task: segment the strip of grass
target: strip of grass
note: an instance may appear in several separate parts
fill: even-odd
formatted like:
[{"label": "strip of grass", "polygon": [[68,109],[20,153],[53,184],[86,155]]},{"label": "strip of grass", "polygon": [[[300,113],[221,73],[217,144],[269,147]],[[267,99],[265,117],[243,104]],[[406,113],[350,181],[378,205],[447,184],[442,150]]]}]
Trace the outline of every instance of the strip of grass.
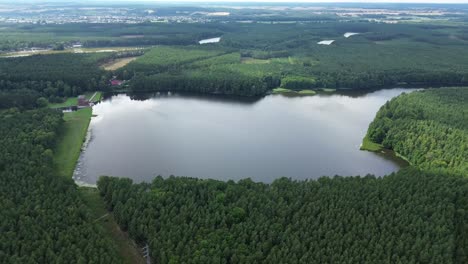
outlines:
[{"label": "strip of grass", "polygon": [[76,165],[76,163],[79,157],[82,145],[86,137],[87,131],[92,114],[92,108],[85,108],[74,112],[65,113],[64,118],[65,122],[59,138],[57,146],[54,152],[54,164],[59,174],[60,175],[71,178]]},{"label": "strip of grass", "polygon": [[315,95],[316,93],[315,91],[311,90],[302,90],[297,93],[300,95]]},{"label": "strip of grass", "polygon": [[72,98],[68,98],[65,102],[61,103],[55,103],[49,104],[49,107],[52,108],[58,108],[67,107],[76,106],[78,104],[78,100],[77,97],[70,97]]},{"label": "strip of grass", "polygon": [[137,59],[139,57],[137,56],[133,57],[129,57],[116,59],[101,65],[101,69],[102,68],[107,71],[114,71],[121,68],[125,66],[129,63]]},{"label": "strip of grass", "polygon": [[97,102],[101,101],[102,97],[102,92],[98,91],[96,95],[93,99],[93,102]]},{"label": "strip of grass", "polygon": [[276,88],[272,90],[272,93],[275,94],[292,93],[295,92],[289,89],[281,88]]},{"label": "strip of grass", "polygon": [[[89,100],[89,101],[94,103],[100,101],[102,97],[102,92],[98,91],[94,92],[87,92],[85,95],[86,99]],[[93,98],[93,96],[96,92],[96,94]]]},{"label": "strip of grass", "polygon": [[315,95],[316,93],[316,91],[312,90],[303,90],[297,91],[284,88],[276,88],[272,90],[273,95],[274,94],[281,94],[291,96],[306,96]]},{"label": "strip of grass", "polygon": [[328,88],[322,88],[321,90],[322,92],[331,93],[336,92],[336,89]]},{"label": "strip of grass", "polygon": [[[86,138],[87,131],[92,114],[92,108],[86,108],[73,112],[65,113],[64,118],[65,122],[59,138],[57,146],[54,152],[54,164],[59,175],[71,178],[81,151],[82,144]],[[98,190],[94,188],[80,187],[79,189],[84,201],[90,209],[94,219],[104,230],[104,234],[114,241],[117,245],[120,256],[124,263],[144,263],[144,260],[138,251],[137,247],[127,234],[121,231],[112,214],[107,211],[104,203],[99,195]],[[94,97],[100,99],[101,95],[99,91],[99,97]]]},{"label": "strip of grass", "polygon": [[94,188],[80,187],[79,189],[84,201],[91,210],[95,220],[104,230],[106,235],[116,243],[120,256],[124,263],[133,264],[145,263],[145,261],[139,252],[134,242],[129,238],[127,233],[121,231],[112,214],[107,211],[104,203],[99,194],[98,190]]},{"label": "strip of grass", "polygon": [[[409,165],[413,165],[409,160],[408,158],[392,150],[387,149],[382,145],[374,142],[366,135],[364,138],[360,148],[360,150],[390,154],[391,152],[391,154],[395,160],[397,160],[400,165],[403,166]],[[400,164],[405,164],[403,165]]]},{"label": "strip of grass", "polygon": [[263,59],[247,58],[242,58],[241,61],[241,63],[246,64],[267,64],[271,62],[271,61],[267,59]]},{"label": "strip of grass", "polygon": [[366,135],[363,140],[362,144],[360,148],[362,150],[364,150],[376,152],[382,151],[385,148],[380,144],[376,143],[370,140],[370,138]]}]

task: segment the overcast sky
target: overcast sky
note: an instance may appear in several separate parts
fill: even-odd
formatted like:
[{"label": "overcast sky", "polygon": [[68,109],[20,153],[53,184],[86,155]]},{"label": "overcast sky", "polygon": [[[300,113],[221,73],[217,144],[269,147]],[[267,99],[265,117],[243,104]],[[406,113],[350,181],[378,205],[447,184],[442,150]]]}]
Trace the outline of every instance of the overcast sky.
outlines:
[{"label": "overcast sky", "polygon": [[238,2],[255,3],[255,2],[262,3],[331,3],[439,3],[444,4],[457,3],[468,4],[468,0],[0,0],[0,3],[24,3],[55,2],[53,3],[62,2],[97,3],[110,2],[125,2],[132,3],[130,2],[160,3],[172,3],[176,4],[187,3],[191,3],[191,2],[199,4],[208,3],[234,3]]},{"label": "overcast sky", "polygon": [[[370,3],[374,3],[378,2],[383,3],[468,3],[468,0],[293,0],[295,1],[287,0],[203,0],[205,1],[197,0],[182,0],[180,1],[173,1],[176,2],[199,2],[197,3],[206,2],[283,2],[287,3],[288,2],[292,3],[297,2],[306,2],[304,3],[311,2],[309,3],[320,2],[349,2]],[[153,0],[141,0],[139,1],[152,2],[170,2],[166,0],[164,1]]]},{"label": "overcast sky", "polygon": [[184,3],[188,3],[192,2],[200,4],[205,3],[226,3],[245,2],[249,3],[256,2],[266,3],[264,2],[279,3],[439,3],[443,4],[456,3],[461,3],[468,4],[468,0],[0,0],[0,3],[21,3],[28,2],[26,3],[53,2],[55,3],[60,2],[78,2],[82,3],[115,2],[134,2],[157,3],[173,3],[177,4]]}]

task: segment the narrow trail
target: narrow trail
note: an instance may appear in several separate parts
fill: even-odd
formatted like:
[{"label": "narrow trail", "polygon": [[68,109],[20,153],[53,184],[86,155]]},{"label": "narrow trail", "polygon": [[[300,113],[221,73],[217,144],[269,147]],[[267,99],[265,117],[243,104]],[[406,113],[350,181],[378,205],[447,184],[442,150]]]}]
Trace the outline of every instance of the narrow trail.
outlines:
[{"label": "narrow trail", "polygon": [[97,92],[95,92],[92,97],[87,101],[92,102],[93,98],[96,96]]},{"label": "narrow trail", "polygon": [[110,214],[107,213],[98,218],[93,221],[96,222],[104,218]]}]

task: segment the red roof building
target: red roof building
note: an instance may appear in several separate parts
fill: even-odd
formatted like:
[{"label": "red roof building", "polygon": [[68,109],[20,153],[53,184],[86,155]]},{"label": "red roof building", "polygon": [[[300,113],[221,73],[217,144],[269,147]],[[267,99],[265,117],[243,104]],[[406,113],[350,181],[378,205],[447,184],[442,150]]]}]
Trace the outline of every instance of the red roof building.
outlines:
[{"label": "red roof building", "polygon": [[110,81],[112,87],[113,86],[118,86],[122,85],[123,81],[121,80],[114,79]]}]

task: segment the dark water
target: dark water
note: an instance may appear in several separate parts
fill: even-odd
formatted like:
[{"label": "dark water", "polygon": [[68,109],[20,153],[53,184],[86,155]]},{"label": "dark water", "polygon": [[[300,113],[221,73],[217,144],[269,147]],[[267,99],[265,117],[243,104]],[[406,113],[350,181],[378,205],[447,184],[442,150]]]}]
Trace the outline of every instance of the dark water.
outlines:
[{"label": "dark water", "polygon": [[136,182],[147,181],[158,175],[167,176],[171,175],[234,180],[249,177],[256,181],[270,182],[279,177],[284,176],[296,179],[316,178],[326,175],[364,175],[369,173],[381,176],[400,169],[399,161],[386,156],[359,150],[360,143],[377,111],[385,102],[403,92],[413,91],[406,89],[388,89],[360,95],[321,95],[291,98],[278,95],[271,95],[256,101],[249,101],[212,97],[196,97],[177,95],[153,96],[145,100],[137,100],[125,95],[112,96],[94,107],[94,117],[91,123],[91,138],[80,159],[75,175],[76,180],[92,184],[102,175],[130,177]]}]

